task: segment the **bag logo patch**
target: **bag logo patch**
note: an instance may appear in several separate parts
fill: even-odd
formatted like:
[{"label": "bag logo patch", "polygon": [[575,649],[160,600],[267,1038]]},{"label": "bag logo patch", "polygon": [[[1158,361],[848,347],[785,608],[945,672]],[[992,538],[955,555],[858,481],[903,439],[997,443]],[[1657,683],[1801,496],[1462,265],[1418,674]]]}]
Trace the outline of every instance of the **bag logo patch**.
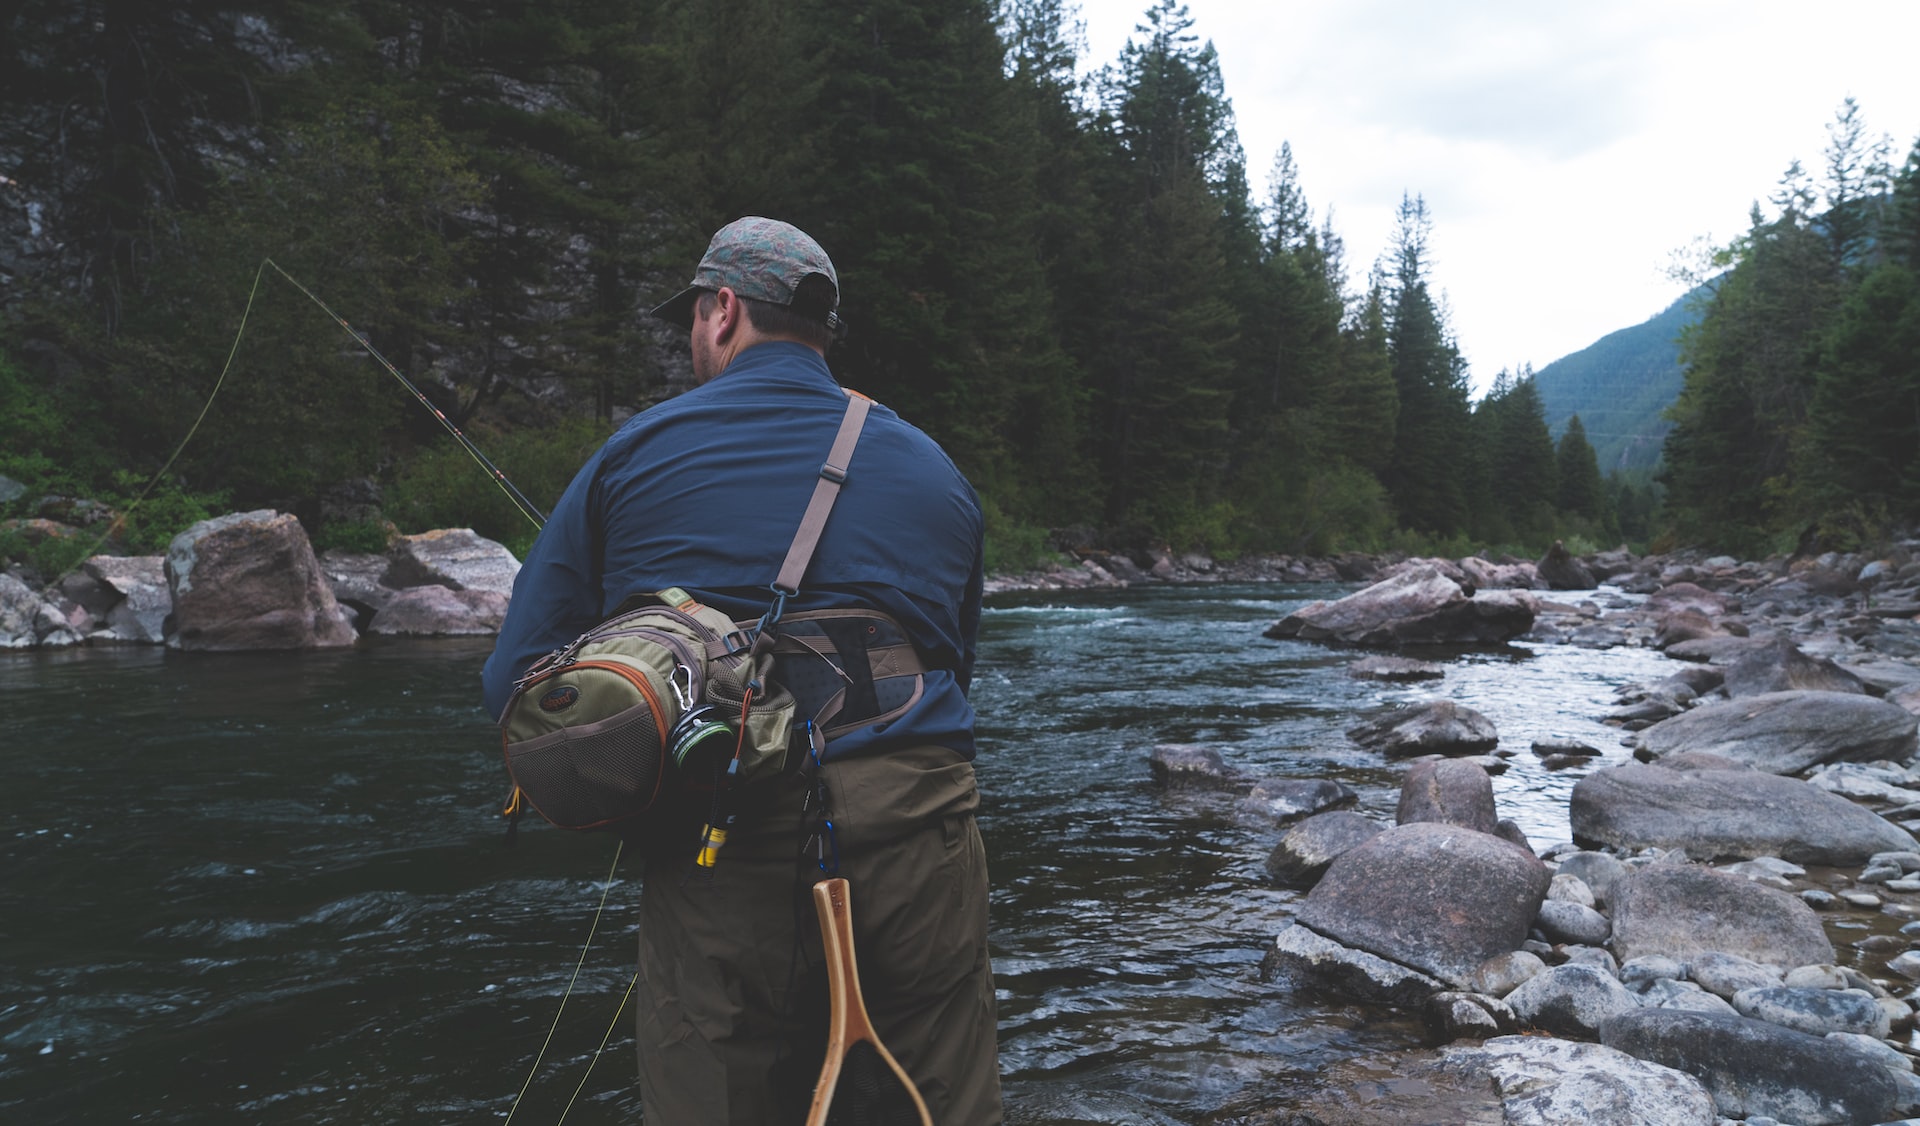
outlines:
[{"label": "bag logo patch", "polygon": [[540,697],[538,704],[541,710],[550,713],[562,711],[570,707],[579,699],[580,691],[576,686],[564,685],[552,689]]}]

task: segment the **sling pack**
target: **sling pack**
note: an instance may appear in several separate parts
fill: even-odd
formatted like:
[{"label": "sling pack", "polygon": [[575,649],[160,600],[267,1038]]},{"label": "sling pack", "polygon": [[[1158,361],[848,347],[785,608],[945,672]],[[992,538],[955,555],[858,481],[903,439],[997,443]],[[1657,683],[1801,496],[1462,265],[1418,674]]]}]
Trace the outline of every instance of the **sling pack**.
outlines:
[{"label": "sling pack", "polygon": [[796,716],[795,698],[772,679],[777,644],[773,629],[787,598],[797,594],[862,430],[872,400],[849,391],[848,407],[773,589],[774,603],[759,622],[740,624],[675,588],[629,600],[615,615],[534,664],[516,684],[500,720],[506,766],[516,787],[506,812],[515,817],[523,800],[554,825],[569,829],[634,828],[670,793],[688,784],[713,786],[731,762],[731,782],[743,783],[778,774],[784,767]]}]

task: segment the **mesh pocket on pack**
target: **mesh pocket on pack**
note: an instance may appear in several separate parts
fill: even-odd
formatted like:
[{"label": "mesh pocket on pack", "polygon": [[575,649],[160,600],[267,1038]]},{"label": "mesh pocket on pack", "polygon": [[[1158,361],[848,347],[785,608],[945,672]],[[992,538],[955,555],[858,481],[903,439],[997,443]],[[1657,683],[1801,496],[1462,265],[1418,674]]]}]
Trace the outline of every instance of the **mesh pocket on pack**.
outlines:
[{"label": "mesh pocket on pack", "polygon": [[545,819],[562,828],[583,829],[614,823],[647,811],[660,793],[665,758],[657,714],[649,704],[642,704],[595,723],[555,731],[506,746],[507,767],[514,780]]}]

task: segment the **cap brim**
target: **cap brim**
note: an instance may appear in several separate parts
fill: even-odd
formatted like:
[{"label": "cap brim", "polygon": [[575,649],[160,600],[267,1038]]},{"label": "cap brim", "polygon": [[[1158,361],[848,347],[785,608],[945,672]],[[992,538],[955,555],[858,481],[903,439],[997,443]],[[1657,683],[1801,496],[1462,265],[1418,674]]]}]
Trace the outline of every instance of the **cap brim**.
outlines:
[{"label": "cap brim", "polygon": [[690,330],[692,322],[695,303],[703,290],[698,286],[691,286],[650,310],[650,315],[673,324],[681,328]]}]

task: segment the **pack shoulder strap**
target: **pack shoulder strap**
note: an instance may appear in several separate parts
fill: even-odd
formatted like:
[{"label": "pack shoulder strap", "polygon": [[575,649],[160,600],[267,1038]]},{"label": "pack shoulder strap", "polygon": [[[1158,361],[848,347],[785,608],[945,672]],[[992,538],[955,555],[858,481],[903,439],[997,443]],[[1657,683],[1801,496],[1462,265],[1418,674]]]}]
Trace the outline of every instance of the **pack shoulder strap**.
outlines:
[{"label": "pack shoulder strap", "polygon": [[776,592],[790,596],[798,593],[802,579],[815,551],[840,489],[847,477],[847,469],[872,404],[871,399],[855,391],[847,390],[848,406],[827,458],[821,467],[814,491],[774,584]]}]

